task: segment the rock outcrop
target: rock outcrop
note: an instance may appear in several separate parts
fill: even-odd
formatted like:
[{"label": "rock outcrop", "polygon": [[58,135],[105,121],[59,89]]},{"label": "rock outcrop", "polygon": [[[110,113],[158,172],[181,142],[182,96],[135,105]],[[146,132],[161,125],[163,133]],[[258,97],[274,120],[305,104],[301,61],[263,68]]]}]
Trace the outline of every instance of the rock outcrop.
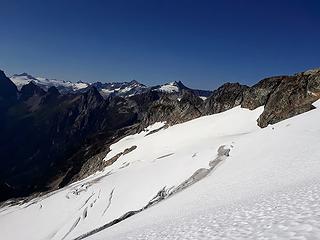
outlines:
[{"label": "rock outcrop", "polygon": [[41,88],[32,82],[30,82],[22,87],[20,93],[20,100],[23,101],[27,101],[29,98],[34,97],[40,97],[46,94],[46,92]]},{"label": "rock outcrop", "polygon": [[277,77],[272,77],[264,79],[259,82],[253,86],[249,88],[247,88],[243,95],[243,100],[241,103],[241,107],[246,108],[253,110],[258,107],[263,106],[266,104],[270,96],[275,90],[281,82],[287,76],[281,76]]},{"label": "rock outcrop", "polygon": [[17,88],[11,81],[9,78],[7,78],[4,72],[0,70],[0,113],[6,109],[17,101],[17,92],[18,94]]},{"label": "rock outcrop", "polygon": [[248,86],[242,85],[238,83],[226,83],[213,92],[213,94],[205,101],[204,112],[206,114],[212,114],[222,112],[230,109],[241,104],[243,97],[244,92],[248,89]]},{"label": "rock outcrop", "polygon": [[178,95],[172,94],[161,94],[161,97],[157,100],[151,103],[148,107],[146,112],[141,113],[142,115],[142,128],[143,128],[156,122],[162,121],[166,121],[170,125],[171,125],[187,121],[202,116],[201,110],[202,104],[202,100],[191,92],[185,91],[182,96],[181,99],[176,96]]},{"label": "rock outcrop", "polygon": [[293,76],[282,77],[280,82],[276,88],[269,94],[268,100],[264,103],[265,107],[263,112],[258,120],[258,125],[261,127],[265,127],[269,124],[273,124],[286,119],[305,112],[310,110],[314,108],[312,104],[315,101],[320,98],[320,70],[317,71],[300,73]]}]

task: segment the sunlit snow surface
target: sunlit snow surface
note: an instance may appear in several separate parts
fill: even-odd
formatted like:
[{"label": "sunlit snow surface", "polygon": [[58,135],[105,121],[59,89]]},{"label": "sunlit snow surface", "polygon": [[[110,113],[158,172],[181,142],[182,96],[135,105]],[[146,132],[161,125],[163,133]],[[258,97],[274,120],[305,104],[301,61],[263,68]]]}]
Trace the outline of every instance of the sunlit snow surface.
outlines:
[{"label": "sunlit snow surface", "polygon": [[[162,128],[165,123],[158,123],[142,133],[126,137],[110,147],[111,151],[106,157],[105,161],[136,145],[134,150],[122,156],[113,164],[103,171],[54,193],[25,204],[0,209],[0,227],[1,239],[73,239],[101,226],[130,211],[142,208],[162,189],[177,186],[187,179],[198,169],[207,168],[209,164],[217,155],[218,148],[223,145],[231,147],[230,155],[205,178],[179,193],[111,227],[92,235],[87,239],[251,239],[320,239],[320,234],[320,174],[320,109],[314,110],[263,129],[257,128],[256,121],[263,109],[259,108],[253,111],[237,107],[226,112],[197,119],[167,128]],[[320,103],[316,102],[316,107],[320,107]]]}]

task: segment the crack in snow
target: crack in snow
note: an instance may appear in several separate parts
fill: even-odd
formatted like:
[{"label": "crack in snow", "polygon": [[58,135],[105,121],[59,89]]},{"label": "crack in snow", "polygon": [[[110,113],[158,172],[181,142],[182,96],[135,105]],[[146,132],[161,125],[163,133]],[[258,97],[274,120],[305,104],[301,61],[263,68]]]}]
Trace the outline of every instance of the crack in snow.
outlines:
[{"label": "crack in snow", "polygon": [[81,218],[79,217],[78,217],[72,226],[67,233],[66,233],[62,239],[62,240],[66,238],[75,228],[78,224]]},{"label": "crack in snow", "polygon": [[[231,145],[229,148],[225,145],[219,146],[217,157],[213,160],[209,162],[209,169],[203,168],[198,169],[193,175],[178,186],[178,187],[174,188],[174,186],[166,190],[166,186],[159,191],[158,192],[155,197],[154,197],[143,207],[137,210],[130,211],[126,213],[120,217],[109,222],[102,226],[83,234],[73,240],[80,240],[99,232],[116,224],[154,205],[168,198],[194,184],[202,179],[212,172],[215,167],[229,156]],[[110,206],[114,189],[110,193],[108,204],[102,215],[102,217]]]},{"label": "crack in snow", "polygon": [[112,199],[114,190],[115,189],[114,187],[109,196],[109,197],[107,206],[102,215],[103,217],[104,215],[109,208],[111,204]]}]

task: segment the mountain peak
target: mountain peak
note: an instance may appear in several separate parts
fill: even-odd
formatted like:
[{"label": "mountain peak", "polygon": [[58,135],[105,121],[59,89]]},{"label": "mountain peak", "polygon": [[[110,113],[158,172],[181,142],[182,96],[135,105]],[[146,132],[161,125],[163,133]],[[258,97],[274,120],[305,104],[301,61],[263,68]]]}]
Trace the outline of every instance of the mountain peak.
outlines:
[{"label": "mountain peak", "polygon": [[132,80],[128,83],[133,84],[141,84],[136,80]]},{"label": "mountain peak", "polygon": [[20,89],[25,85],[32,81],[34,82],[34,84],[40,87],[45,90],[48,90],[50,87],[55,86],[62,93],[68,93],[77,91],[86,88],[90,84],[79,81],[77,83],[73,82],[55,79],[50,79],[43,77],[34,77],[31,75],[27,73],[22,73],[20,74],[15,74],[10,77],[11,81]]},{"label": "mountain peak", "polygon": [[25,72],[19,74],[15,74],[11,76],[14,78],[15,77],[22,77],[27,78],[24,80],[31,79],[35,79],[36,81],[36,78],[29,74]]},{"label": "mountain peak", "polygon": [[0,78],[6,77],[6,76],[4,72],[4,70],[3,72],[0,68]]},{"label": "mountain peak", "polygon": [[32,81],[27,84],[23,86],[22,87],[20,92],[21,92],[20,100],[24,101],[28,99],[34,95],[38,95],[41,96],[45,95],[46,92],[41,88],[38,86]]},{"label": "mountain peak", "polygon": [[182,89],[187,88],[182,82],[181,80],[177,81],[174,81],[174,85],[175,85]]},{"label": "mountain peak", "polygon": [[87,91],[86,92],[88,96],[92,97],[97,100],[99,101],[103,101],[103,98],[95,86],[91,86],[91,85],[87,88]]},{"label": "mountain peak", "polygon": [[0,110],[4,107],[8,106],[9,105],[13,102],[17,100],[17,89],[16,87],[5,74],[1,69],[0,72]]},{"label": "mountain peak", "polygon": [[138,81],[134,79],[132,80],[127,84],[133,85],[144,86],[145,88],[145,85]]},{"label": "mountain peak", "polygon": [[50,93],[52,95],[60,95],[59,91],[58,90],[55,86],[53,86],[48,89],[48,93]]},{"label": "mountain peak", "polygon": [[313,68],[315,69],[310,69],[306,71],[303,72],[303,74],[307,75],[311,75],[315,74],[320,73],[320,68]]}]

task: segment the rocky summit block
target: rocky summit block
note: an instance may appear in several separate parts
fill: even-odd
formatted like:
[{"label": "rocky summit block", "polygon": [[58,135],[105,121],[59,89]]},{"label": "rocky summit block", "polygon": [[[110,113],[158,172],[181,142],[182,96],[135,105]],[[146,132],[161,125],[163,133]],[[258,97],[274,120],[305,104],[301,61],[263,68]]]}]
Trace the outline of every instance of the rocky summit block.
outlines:
[{"label": "rocky summit block", "polygon": [[273,124],[286,119],[310,110],[315,107],[311,104],[320,98],[320,71],[315,72],[306,72],[298,74],[292,76],[282,77],[280,82],[276,88],[270,93],[263,112],[260,116],[258,120],[258,125],[261,127],[265,127],[269,124]]},{"label": "rocky summit block", "polygon": [[249,88],[248,86],[239,84],[240,83],[226,83],[214,91],[212,95],[205,101],[204,112],[206,114],[212,114],[222,112],[228,110],[241,104],[243,97],[244,92]]},{"label": "rocky summit block", "polygon": [[277,87],[286,76],[279,76],[277,77],[272,77],[264,79],[259,82],[251,87],[246,89],[243,94],[243,100],[241,104],[241,107],[246,108],[253,110],[257,108],[266,104],[270,96]]},{"label": "rocky summit block", "polygon": [[4,72],[0,70],[0,111],[2,111],[12,104],[16,102],[17,100],[17,88],[5,74]]}]

